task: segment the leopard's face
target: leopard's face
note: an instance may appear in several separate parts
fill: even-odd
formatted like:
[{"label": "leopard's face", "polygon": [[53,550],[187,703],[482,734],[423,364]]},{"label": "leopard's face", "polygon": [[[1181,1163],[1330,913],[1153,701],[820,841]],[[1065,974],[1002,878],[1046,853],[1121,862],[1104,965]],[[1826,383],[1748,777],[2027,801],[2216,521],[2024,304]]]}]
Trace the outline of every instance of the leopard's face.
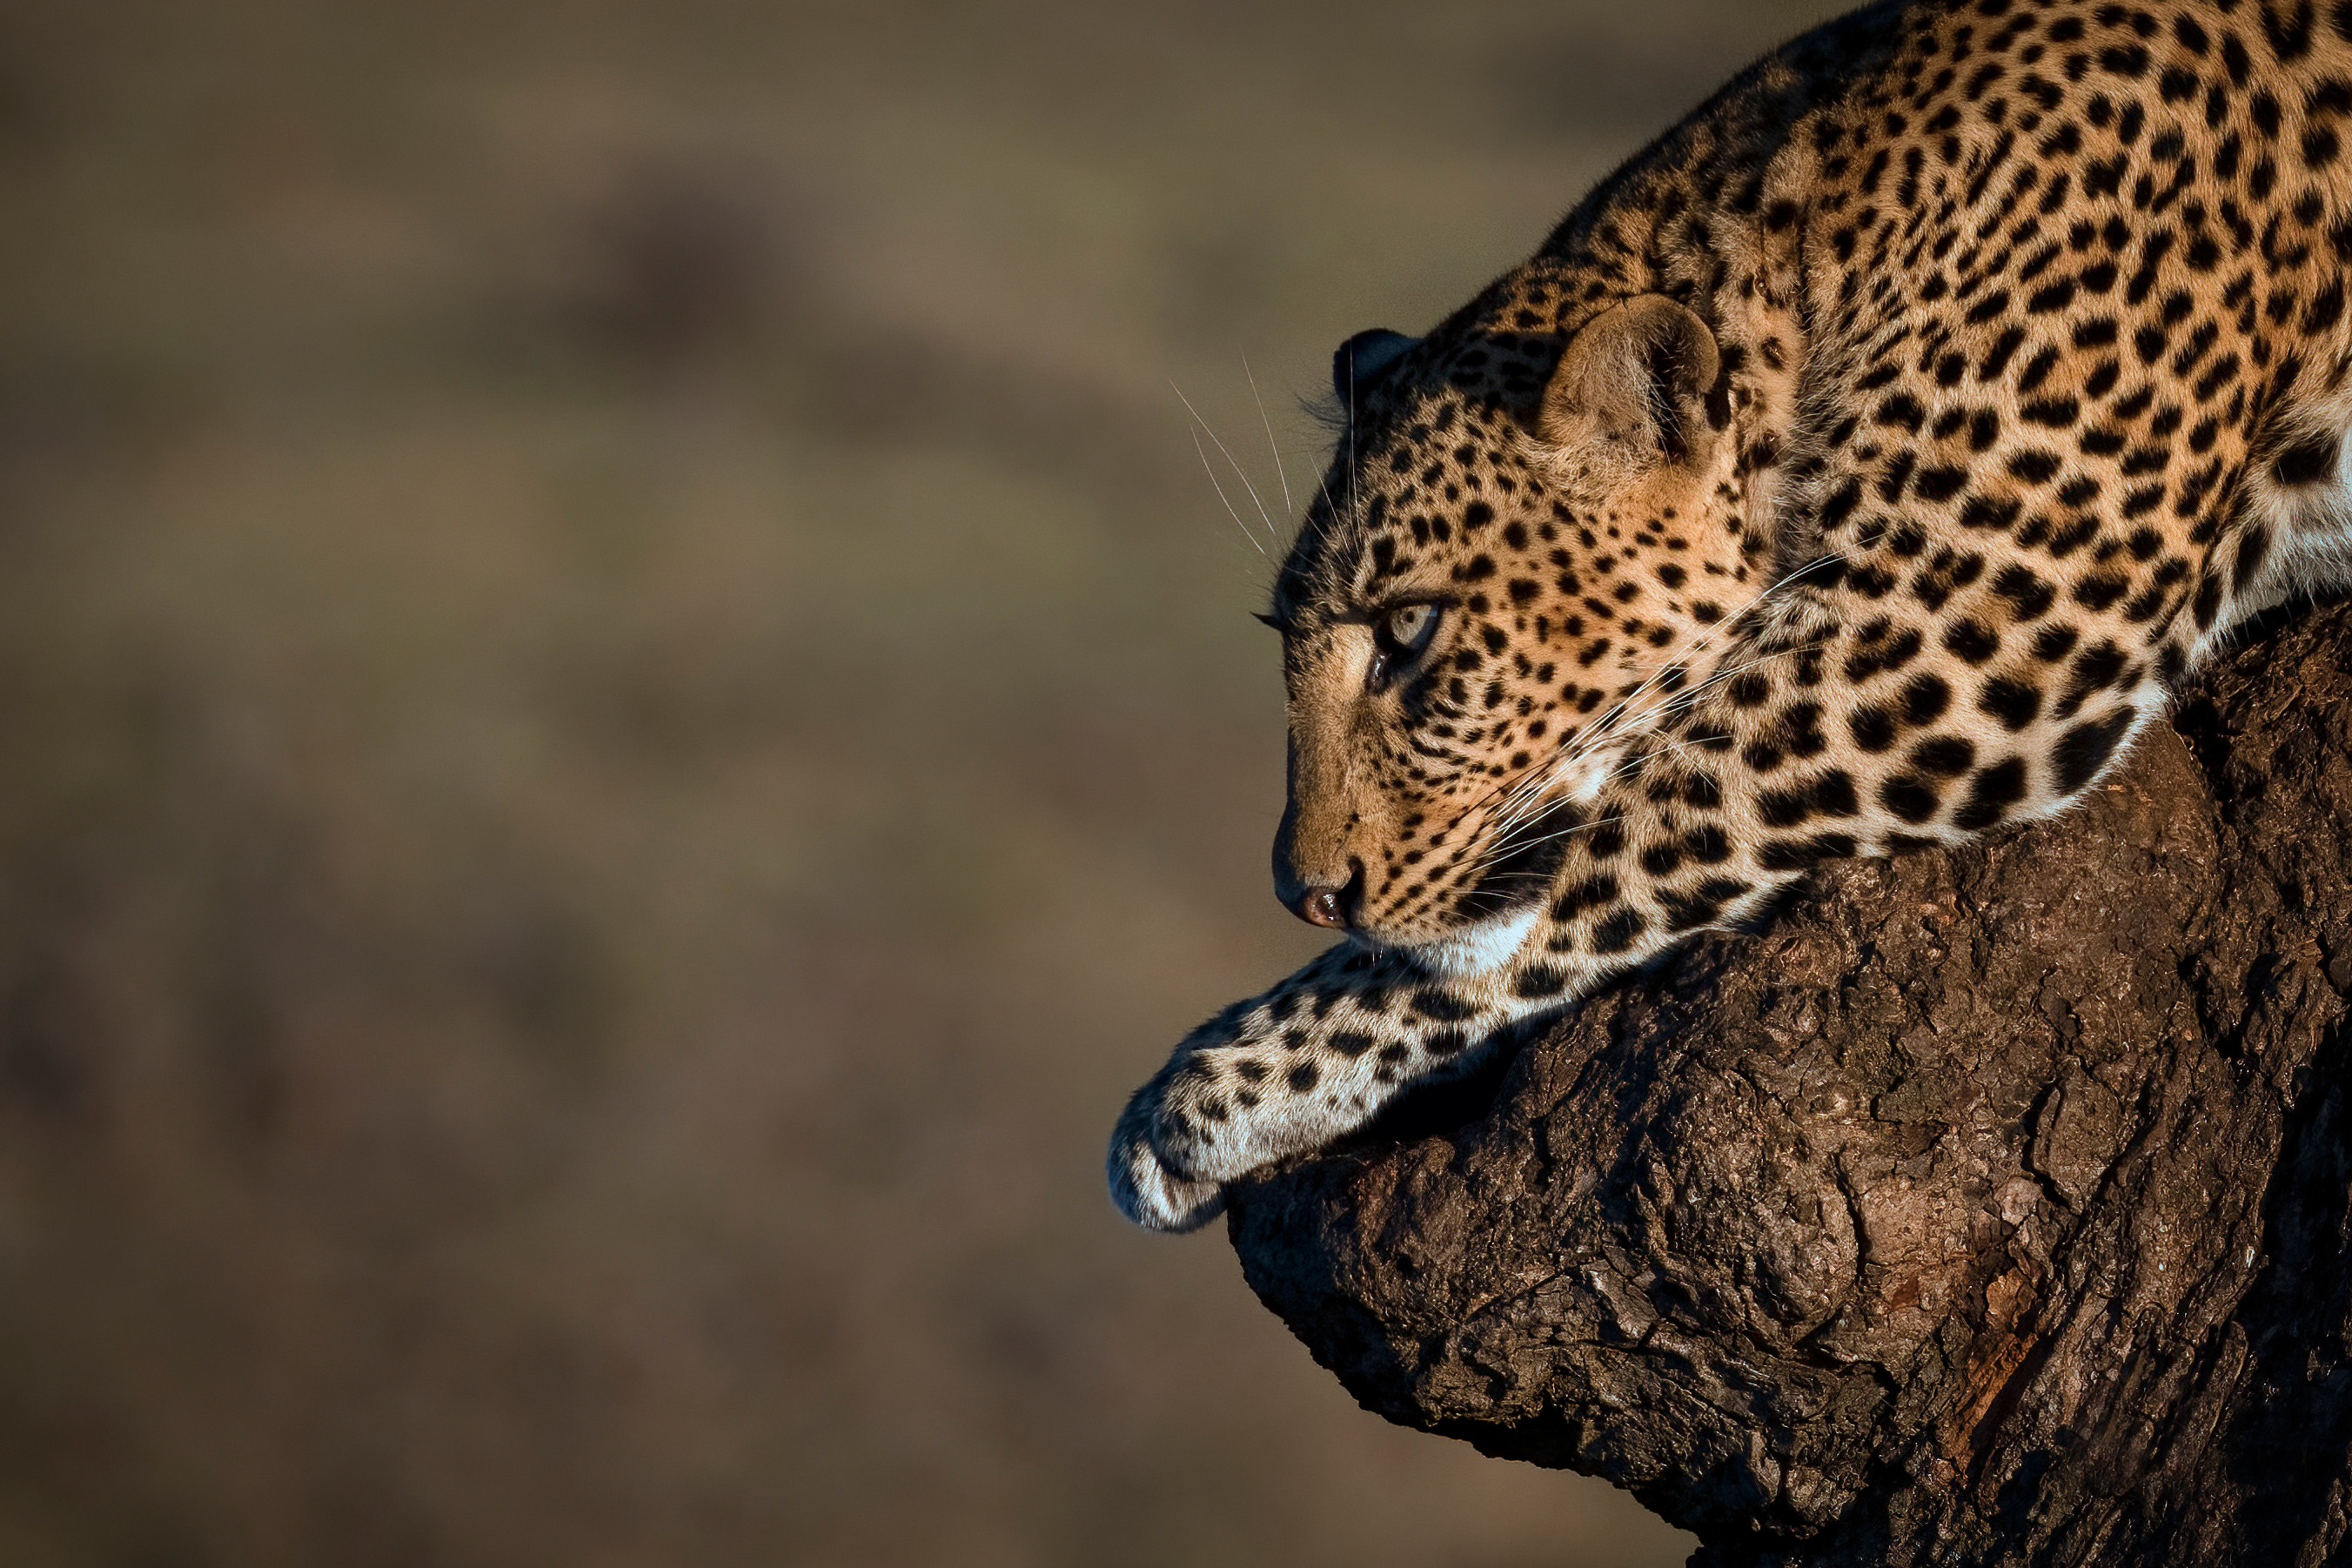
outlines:
[{"label": "leopard's face", "polygon": [[1486,336],[1442,349],[1379,333],[1350,341],[1337,371],[1355,414],[1277,584],[1274,619],[1284,634],[1290,741],[1289,802],[1275,851],[1278,895],[1301,916],[1372,942],[1476,965],[1522,931],[1557,869],[1567,833],[1606,830],[1578,810],[1654,727],[1708,645],[1759,586],[1739,548],[1750,464],[1737,457],[1713,335],[1689,312],[1653,296],[1604,311],[1567,343]]}]

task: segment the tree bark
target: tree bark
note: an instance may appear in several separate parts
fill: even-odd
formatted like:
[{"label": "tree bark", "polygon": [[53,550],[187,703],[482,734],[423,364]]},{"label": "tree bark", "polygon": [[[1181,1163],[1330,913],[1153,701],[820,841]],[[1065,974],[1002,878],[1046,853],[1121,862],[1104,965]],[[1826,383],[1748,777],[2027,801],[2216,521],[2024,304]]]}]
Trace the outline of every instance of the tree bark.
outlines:
[{"label": "tree bark", "polygon": [[1694,1565],[2037,1564],[2315,1565],[2352,1557],[2352,605],[2326,607],[2220,661],[2081,809],[1964,850],[1844,866],[1759,935],[1713,939],[1589,1002],[1474,1081],[1424,1095],[1352,1147],[1235,1190],[1229,1230],[1251,1286],[1370,1410],[1501,1455],[1608,1478],[1704,1541]]}]

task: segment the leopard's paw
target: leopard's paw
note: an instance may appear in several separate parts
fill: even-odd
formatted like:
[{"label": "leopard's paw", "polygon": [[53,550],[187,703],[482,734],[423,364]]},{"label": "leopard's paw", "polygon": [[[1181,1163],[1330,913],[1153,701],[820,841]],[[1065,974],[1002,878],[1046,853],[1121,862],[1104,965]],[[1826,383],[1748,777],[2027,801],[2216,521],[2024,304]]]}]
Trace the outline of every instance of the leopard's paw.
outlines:
[{"label": "leopard's paw", "polygon": [[1112,1199],[1125,1217],[1143,1228],[1177,1235],[1199,1229],[1221,1213],[1225,1205],[1222,1188],[1215,1183],[1192,1179],[1170,1168],[1154,1147],[1150,1134],[1154,1117],[1147,1104],[1148,1089],[1131,1102],[1115,1131],[1107,1164]]}]

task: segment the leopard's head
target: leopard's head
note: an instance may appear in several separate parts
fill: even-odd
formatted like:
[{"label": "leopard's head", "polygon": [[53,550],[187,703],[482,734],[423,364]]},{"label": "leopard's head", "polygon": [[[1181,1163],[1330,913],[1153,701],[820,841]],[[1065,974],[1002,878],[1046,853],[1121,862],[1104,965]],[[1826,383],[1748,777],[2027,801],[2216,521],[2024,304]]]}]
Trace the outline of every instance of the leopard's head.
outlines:
[{"label": "leopard's head", "polygon": [[1278,897],[1302,918],[1449,965],[1479,966],[1518,940],[1559,867],[1568,832],[1598,831],[1583,806],[1643,739],[1754,594],[1762,570],[1747,528],[1756,451],[1739,452],[1726,356],[1706,321],[1676,301],[1654,294],[1603,303],[1560,337],[1448,328],[1419,342],[1384,331],[1359,334],[1335,356],[1335,391],[1347,416],[1328,473],[1278,577],[1271,622],[1283,633],[1289,727],[1289,800],[1274,851]]}]

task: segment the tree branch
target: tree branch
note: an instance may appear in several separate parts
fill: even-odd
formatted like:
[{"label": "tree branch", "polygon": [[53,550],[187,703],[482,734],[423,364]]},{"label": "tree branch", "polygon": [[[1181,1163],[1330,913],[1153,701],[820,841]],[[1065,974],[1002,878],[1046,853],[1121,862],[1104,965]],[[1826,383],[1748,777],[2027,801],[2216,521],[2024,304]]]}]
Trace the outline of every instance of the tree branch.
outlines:
[{"label": "tree branch", "polygon": [[1968,850],[1844,866],[1761,936],[1714,940],[1586,1005],[1478,1082],[1423,1097],[1351,1149],[1234,1190],[1231,1234],[1252,1287],[1367,1406],[1398,1422],[1468,1439],[1486,1452],[1606,1477],[1704,1540],[1700,1565],[2320,1563],[2352,1526],[2352,605],[2330,606],[2222,661],[2083,810]]}]

